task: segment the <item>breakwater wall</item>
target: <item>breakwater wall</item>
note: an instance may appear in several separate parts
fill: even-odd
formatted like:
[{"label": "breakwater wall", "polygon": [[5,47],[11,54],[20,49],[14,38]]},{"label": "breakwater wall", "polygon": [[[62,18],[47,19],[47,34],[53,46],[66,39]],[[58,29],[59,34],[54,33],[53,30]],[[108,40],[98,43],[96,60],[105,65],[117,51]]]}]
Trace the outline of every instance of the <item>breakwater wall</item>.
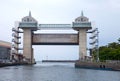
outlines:
[{"label": "breakwater wall", "polygon": [[42,60],[42,62],[74,62],[75,64],[76,60]]},{"label": "breakwater wall", "polygon": [[76,61],[75,63],[75,67],[78,68],[83,68],[92,69],[96,69],[109,70],[113,70],[120,71],[120,64],[115,63],[111,63],[99,62],[88,62]]}]

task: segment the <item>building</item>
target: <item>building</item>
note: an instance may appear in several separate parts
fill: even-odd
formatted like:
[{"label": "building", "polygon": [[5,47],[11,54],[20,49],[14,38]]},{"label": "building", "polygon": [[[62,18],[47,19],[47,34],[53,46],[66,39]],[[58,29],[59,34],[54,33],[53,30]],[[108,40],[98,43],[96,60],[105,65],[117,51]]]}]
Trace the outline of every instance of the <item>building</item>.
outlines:
[{"label": "building", "polygon": [[0,62],[2,62],[10,60],[10,55],[11,51],[10,53],[11,49],[11,43],[3,41],[0,40]]}]

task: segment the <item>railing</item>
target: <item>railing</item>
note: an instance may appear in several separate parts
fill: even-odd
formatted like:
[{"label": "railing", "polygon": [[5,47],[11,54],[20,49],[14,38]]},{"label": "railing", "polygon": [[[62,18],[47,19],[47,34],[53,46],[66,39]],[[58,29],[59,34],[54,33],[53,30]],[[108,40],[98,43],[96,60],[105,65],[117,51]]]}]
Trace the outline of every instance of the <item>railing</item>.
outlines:
[{"label": "railing", "polygon": [[19,23],[19,27],[38,27],[37,23],[25,23],[21,22],[23,23]]},{"label": "railing", "polygon": [[50,30],[63,29],[68,29],[66,30],[71,29],[72,29],[72,28],[71,24],[39,24],[39,25],[38,29],[43,30],[52,29]]},{"label": "railing", "polygon": [[75,27],[91,27],[91,22],[83,23],[79,23],[73,22],[72,26]]},{"label": "railing", "polygon": [[71,29],[75,27],[91,27],[91,22],[83,23],[79,23],[73,22],[73,24],[41,24],[37,25],[37,23],[19,23],[19,27],[36,27],[41,30],[49,30],[47,29],[54,30],[58,30],[56,29],[62,30],[60,29],[64,30],[68,30]]}]

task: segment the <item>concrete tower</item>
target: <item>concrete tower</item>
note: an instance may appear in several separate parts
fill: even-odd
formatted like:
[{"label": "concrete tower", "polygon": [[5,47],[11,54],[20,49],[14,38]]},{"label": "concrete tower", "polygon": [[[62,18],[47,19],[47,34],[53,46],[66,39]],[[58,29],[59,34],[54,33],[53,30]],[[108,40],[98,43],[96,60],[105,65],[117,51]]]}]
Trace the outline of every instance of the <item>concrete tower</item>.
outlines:
[{"label": "concrete tower", "polygon": [[32,64],[35,62],[34,59],[33,55],[34,57],[33,53],[32,42],[32,37],[33,31],[36,31],[38,26],[38,24],[36,20],[31,16],[31,12],[29,12],[29,16],[27,16],[23,18],[22,19],[22,20],[19,24],[19,28],[23,29],[23,55],[25,58],[27,62],[28,60],[28,63]]},{"label": "concrete tower", "polygon": [[75,20],[72,24],[73,29],[77,30],[79,35],[79,60],[84,60],[86,55],[87,55],[87,35],[86,31],[92,28],[91,25],[91,21],[90,23],[88,18],[84,16],[83,11],[81,12],[81,16],[76,18]]}]

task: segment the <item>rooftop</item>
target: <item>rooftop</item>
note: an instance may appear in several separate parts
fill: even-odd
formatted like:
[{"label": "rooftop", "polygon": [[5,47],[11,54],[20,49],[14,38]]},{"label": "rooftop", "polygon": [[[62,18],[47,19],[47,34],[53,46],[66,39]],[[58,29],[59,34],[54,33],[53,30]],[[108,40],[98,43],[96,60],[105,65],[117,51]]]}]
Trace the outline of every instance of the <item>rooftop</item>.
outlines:
[{"label": "rooftop", "polygon": [[9,42],[4,41],[0,40],[0,46],[11,48],[11,43]]}]

